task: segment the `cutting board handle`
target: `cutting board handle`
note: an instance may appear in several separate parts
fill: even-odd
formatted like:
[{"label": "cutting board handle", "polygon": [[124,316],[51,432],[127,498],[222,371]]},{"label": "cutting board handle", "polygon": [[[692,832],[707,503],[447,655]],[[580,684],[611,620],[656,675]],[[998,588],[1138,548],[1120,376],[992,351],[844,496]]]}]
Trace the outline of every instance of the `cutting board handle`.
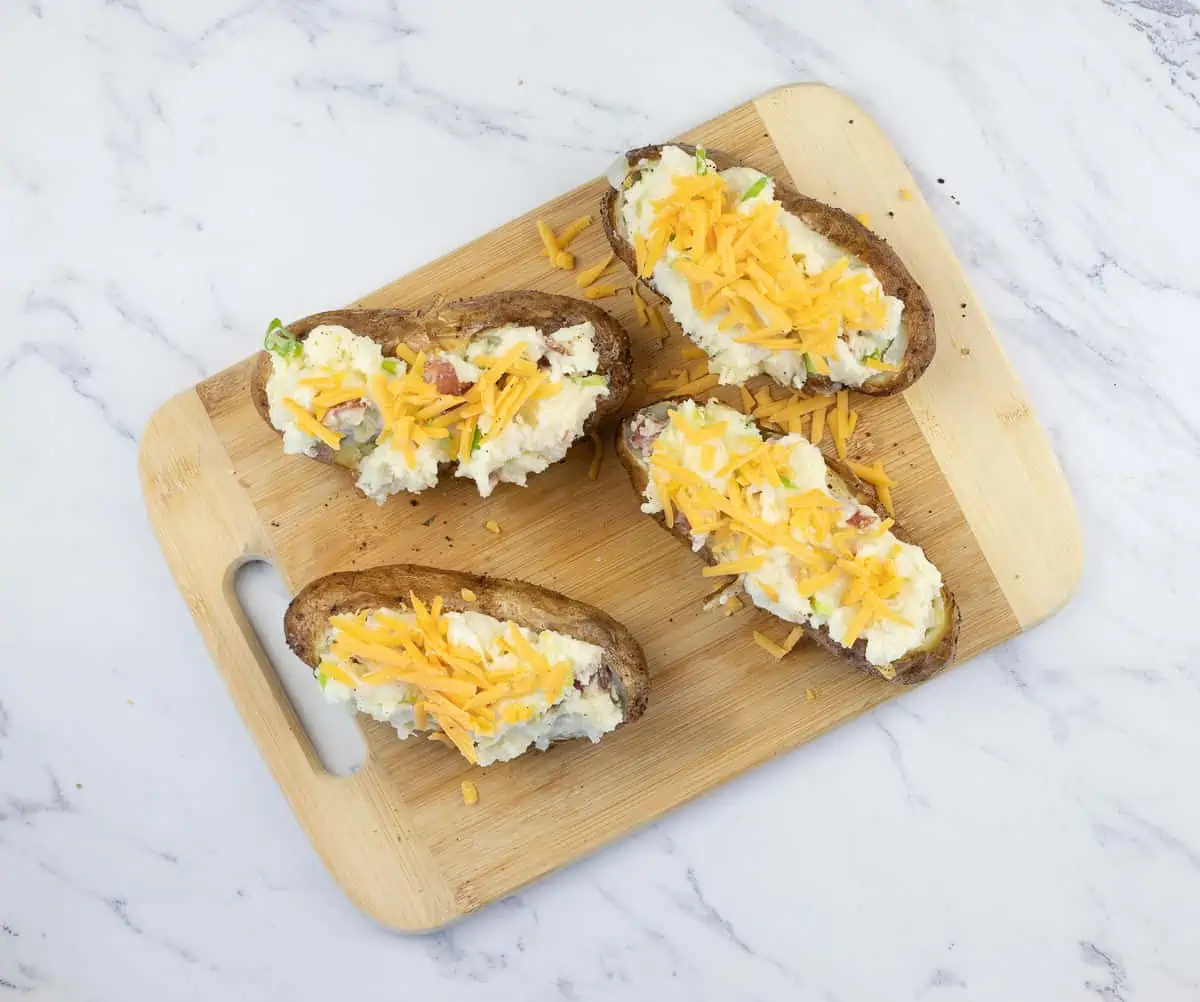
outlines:
[{"label": "cutting board handle", "polygon": [[[296,815],[304,818],[320,856],[359,907],[389,927],[416,931],[437,927],[464,910],[462,892],[456,897],[405,806],[384,798],[380,791],[386,780],[372,757],[351,777],[335,777],[325,771],[236,595],[236,576],[246,562],[261,559],[274,564],[272,544],[237,475],[199,395],[192,389],[168,401],[153,415],[144,432],[139,452],[139,474],[148,512],[169,567],[239,711]],[[380,867],[381,854],[401,857],[395,865]]]}]

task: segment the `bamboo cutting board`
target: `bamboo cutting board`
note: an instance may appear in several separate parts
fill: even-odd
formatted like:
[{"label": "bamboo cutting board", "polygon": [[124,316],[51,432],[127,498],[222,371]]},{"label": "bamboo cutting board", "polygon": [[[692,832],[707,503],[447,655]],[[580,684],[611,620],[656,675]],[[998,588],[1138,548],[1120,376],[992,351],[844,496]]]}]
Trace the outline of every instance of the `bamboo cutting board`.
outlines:
[{"label": "bamboo cutting board", "polygon": [[[278,436],[259,419],[248,396],[249,358],[168,402],[152,418],[143,437],[139,467],[148,510],[169,565],[247,726],[323,860],[355,903],[387,926],[408,930],[432,929],[518,888],[762,761],[804,743],[903,690],[857,674],[808,645],[778,663],[751,642],[754,628],[781,637],[781,623],[751,609],[730,618],[700,608],[713,582],[700,578],[700,561],[643,515],[620,464],[610,457],[595,483],[586,478],[592,448],[585,443],[523,490],[506,484],[485,502],[463,480],[379,507],[357,494],[345,472],[281,452]],[[804,84],[773,91],[688,132],[682,139],[726,151],[816,197],[870,217],[928,292],[937,316],[939,353],[926,375],[900,399],[853,398],[861,417],[852,458],[883,458],[895,479],[898,518],[942,570],[962,609],[960,662],[1037,623],[1065,604],[1080,571],[1081,544],[1072,501],[1058,465],[973,293],[907,169],[878,128],[846,97],[825,87]],[[645,648],[652,674],[651,706],[643,719],[593,745],[575,742],[480,771],[435,742],[397,742],[390,727],[363,720],[370,758],[352,778],[325,773],[232,593],[236,569],[255,557],[272,561],[293,590],[329,571],[403,561],[519,577],[602,607],[629,627]],[[599,178],[359,301],[364,306],[416,305],[438,292],[453,297],[516,287],[575,294],[574,274],[548,269],[533,224],[542,217],[556,227],[598,206],[606,182]],[[628,292],[601,302],[631,330],[638,376],[679,365],[679,332],[664,345],[636,324]],[[597,224],[571,247],[584,267],[608,250]],[[466,809],[458,788],[465,777],[478,783],[480,804]],[[499,537],[483,529],[490,518],[502,525]],[[642,403],[639,379],[630,410]]]}]

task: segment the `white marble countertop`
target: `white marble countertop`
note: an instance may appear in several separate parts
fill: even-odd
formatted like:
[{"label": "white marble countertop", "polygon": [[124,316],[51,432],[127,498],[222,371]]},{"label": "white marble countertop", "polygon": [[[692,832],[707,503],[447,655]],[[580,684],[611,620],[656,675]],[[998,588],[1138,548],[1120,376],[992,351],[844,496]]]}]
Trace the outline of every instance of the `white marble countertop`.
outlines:
[{"label": "white marble countertop", "polygon": [[[0,995],[66,1000],[411,998],[452,999],[1180,999],[1200,997],[1200,636],[1189,594],[1200,534],[1153,492],[1200,490],[1200,401],[1189,367],[1199,334],[1200,12],[1189,0],[973,3],[570,3],[405,5],[394,0],[9,1],[0,11],[0,642]],[[850,92],[893,137],[962,258],[1051,437],[1076,496],[1086,539],[1086,571],[1074,603],[1047,625],[435,936],[392,935],[356,913],[321,866],[252,745],[173,585],[145,519],[135,472],[136,438],[158,402],[255,349],[265,320],[343,303],[601,171],[620,148],[665,137],[783,82],[817,78]]]}]

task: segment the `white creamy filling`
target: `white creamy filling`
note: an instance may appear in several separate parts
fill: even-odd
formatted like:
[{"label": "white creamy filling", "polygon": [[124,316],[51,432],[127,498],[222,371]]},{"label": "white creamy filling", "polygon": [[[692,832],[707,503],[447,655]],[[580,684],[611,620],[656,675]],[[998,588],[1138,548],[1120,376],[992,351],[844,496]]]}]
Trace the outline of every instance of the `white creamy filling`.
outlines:
[{"label": "white creamy filling", "polygon": [[[710,356],[710,370],[719,374],[720,383],[741,385],[755,375],[765,374],[780,383],[801,388],[808,374],[802,353],[770,350],[736,342],[735,338],[748,332],[742,324],[723,331],[717,328],[724,312],[705,318],[693,307],[687,279],[671,266],[681,255],[669,245],[653,269],[652,282],[667,299],[671,314],[691,339]],[[895,297],[885,296],[886,325],[878,331],[845,331],[838,340],[836,357],[828,359],[830,379],[848,386],[858,386],[879,373],[863,364],[871,354],[892,365],[901,364],[908,343],[900,321],[904,304]],[[675,178],[698,173],[697,158],[676,146],[665,147],[658,163],[642,162],[636,181],[621,194],[620,221],[625,238],[639,233],[648,239],[656,212],[654,202],[671,194]],[[809,275],[818,272],[848,255],[793,214],[781,208],[777,218],[788,234],[788,249]],[[737,211],[746,213],[762,202],[774,202],[774,180],[749,167],[735,167],[719,172],[737,198]],[[867,272],[878,287],[874,274],[866,265],[850,256],[851,272]],[[766,185],[752,197],[741,201],[742,195],[764,177]]]},{"label": "white creamy filling", "polygon": [[[594,743],[621,723],[622,711],[614,696],[599,683],[604,649],[555,631],[537,632],[518,626],[525,639],[552,664],[568,660],[572,671],[560,697],[551,705],[541,692],[497,702],[496,724],[493,734],[470,733],[479,765],[484,766],[515,758],[532,746],[544,750],[556,740],[587,738]],[[329,677],[319,678],[326,700],[336,704],[353,703],[358,711],[393,726],[401,740],[417,733],[413,705],[418,698],[417,688],[401,683],[351,687]],[[502,651],[496,641],[507,629],[505,622],[475,611],[444,613],[449,623],[448,639],[452,644],[471,648],[481,653],[489,666],[508,667],[515,663],[513,656]],[[506,723],[502,716],[503,707],[515,704],[532,706],[536,712],[529,720]],[[322,659],[341,665],[328,651],[334,631],[330,631],[322,646]],[[414,623],[413,613],[384,609],[386,614]],[[436,710],[429,711],[424,731],[437,730]]]},{"label": "white creamy filling", "polygon": [[[472,360],[483,354],[497,358],[518,343],[526,344],[526,357],[545,366],[548,383],[561,387],[554,396],[529,403],[495,440],[479,445],[465,463],[458,464],[454,475],[474,480],[481,496],[487,497],[499,481],[525,485],[528,474],[540,472],[563,458],[595,410],[598,400],[608,394],[608,378],[596,373],[599,363],[593,324],[586,322],[545,334],[533,327],[504,326],[478,335],[463,351],[432,353],[430,362],[449,361],[461,383],[473,384],[483,372]],[[330,372],[345,373],[365,383],[382,371],[389,377],[403,376],[409,369],[402,359],[389,359],[387,369],[378,343],[340,326],[324,325],[313,329],[295,358],[272,354],[273,369],[266,386],[271,424],[282,433],[285,453],[316,456],[330,447],[298,426],[294,415],[281,402],[290,397],[308,410],[317,391],[299,383]],[[356,484],[363,493],[380,503],[397,492],[421,492],[437,483],[439,466],[454,459],[455,436],[414,445],[415,462],[409,462],[402,450],[387,442],[377,448],[375,440],[381,428],[378,410],[369,401],[363,408],[355,405],[332,408],[323,423],[344,436],[338,453],[358,472]],[[486,414],[478,422],[485,434],[492,425]],[[356,447],[352,456],[345,447]]]},{"label": "white creamy filling", "polygon": [[[884,559],[891,555],[904,586],[885,603],[910,625],[880,619],[863,630],[867,658],[873,665],[886,665],[919,646],[936,623],[942,576],[919,547],[899,540],[889,531],[875,536],[864,533],[851,543],[855,553]],[[839,604],[847,586],[842,579],[808,597],[797,592],[796,558],[780,547],[753,544],[749,553],[766,558],[761,569],[741,575],[740,582],[755,605],[791,622],[828,627],[831,636],[841,643],[855,611]],[[678,464],[702,477],[709,486],[721,493],[728,492],[732,476],[717,476],[734,453],[743,454],[763,439],[750,417],[714,401],[701,405],[686,399],[677,408],[693,425],[704,426],[720,421],[727,423],[722,438],[713,441],[714,455],[711,465],[703,464],[701,446],[689,443],[677,428],[668,423],[659,436],[669,456],[679,456]],[[816,488],[840,503],[843,521],[858,514],[878,519],[872,510],[850,498],[832,494],[826,483],[826,466],[819,450],[801,435],[788,435],[775,440],[788,449],[788,464],[779,471],[792,486],[752,485],[747,493],[761,502],[761,519],[771,524],[785,523],[789,514],[787,498]],[[642,511],[651,514],[664,510],[656,483],[651,477],[644,491]],[[693,549],[701,549],[708,537],[692,533]],[[764,588],[777,592],[778,598],[772,598]]]},{"label": "white creamy filling", "polygon": [[[528,474],[540,472],[562,459],[575,440],[579,438],[599,399],[608,394],[607,379],[594,374],[599,362],[594,342],[594,328],[589,322],[556,331],[549,340],[533,327],[507,327],[493,331],[467,346],[466,361],[484,354],[494,358],[502,356],[518,342],[526,343],[526,356],[548,364],[548,382],[561,387],[555,395],[531,405],[532,412],[509,424],[499,435],[476,448],[466,463],[458,464],[455,475],[474,480],[481,496],[487,497],[498,481],[525,485]],[[486,414],[479,420],[479,427],[486,433],[493,424]]]}]

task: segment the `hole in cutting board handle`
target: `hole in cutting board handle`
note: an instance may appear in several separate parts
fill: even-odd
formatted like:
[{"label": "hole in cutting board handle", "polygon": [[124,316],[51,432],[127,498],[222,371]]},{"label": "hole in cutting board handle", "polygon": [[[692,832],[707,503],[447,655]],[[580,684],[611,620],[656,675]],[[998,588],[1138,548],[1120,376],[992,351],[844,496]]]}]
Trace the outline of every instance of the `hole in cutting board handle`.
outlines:
[{"label": "hole in cutting board handle", "polygon": [[283,636],[283,616],[291,597],[274,567],[261,559],[242,564],[235,572],[234,591],[240,605],[307,735],[314,752],[326,771],[335,776],[350,776],[365,763],[368,753],[366,741],[357,723],[351,706],[336,706],[326,701],[310,669],[288,647]]}]

